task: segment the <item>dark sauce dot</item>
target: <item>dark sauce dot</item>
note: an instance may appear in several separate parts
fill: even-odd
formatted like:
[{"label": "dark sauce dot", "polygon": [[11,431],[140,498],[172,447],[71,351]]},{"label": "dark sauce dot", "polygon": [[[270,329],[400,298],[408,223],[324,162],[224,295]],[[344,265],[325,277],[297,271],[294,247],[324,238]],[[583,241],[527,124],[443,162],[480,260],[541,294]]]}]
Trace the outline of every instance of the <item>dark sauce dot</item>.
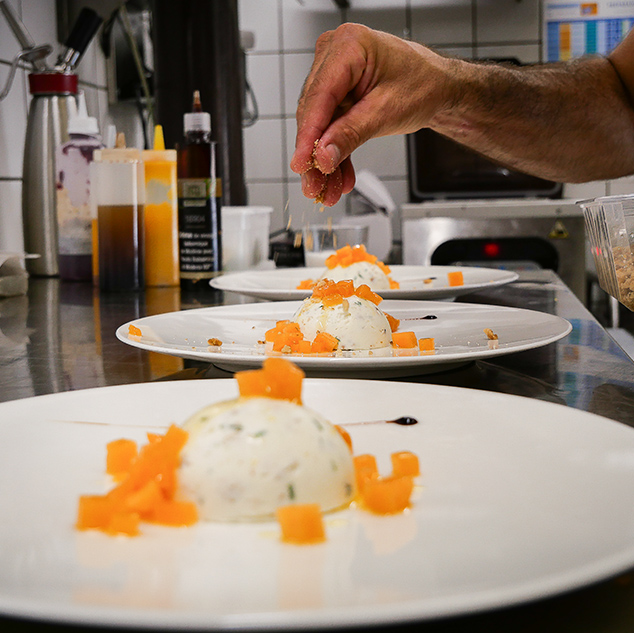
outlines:
[{"label": "dark sauce dot", "polygon": [[413,425],[418,423],[418,420],[412,417],[407,416],[403,416],[403,417],[388,421],[388,423],[393,423],[401,425]]},{"label": "dark sauce dot", "polygon": [[435,315],[431,315],[431,314],[423,317],[421,318],[428,320],[432,320],[437,319],[437,316]]}]

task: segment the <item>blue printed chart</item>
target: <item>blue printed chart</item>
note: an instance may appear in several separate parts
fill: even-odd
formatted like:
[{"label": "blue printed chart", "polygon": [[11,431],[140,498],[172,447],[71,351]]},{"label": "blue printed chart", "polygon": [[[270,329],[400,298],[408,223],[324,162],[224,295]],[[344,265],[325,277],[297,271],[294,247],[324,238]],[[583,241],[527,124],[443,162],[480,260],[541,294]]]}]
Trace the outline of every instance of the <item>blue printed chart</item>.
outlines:
[{"label": "blue printed chart", "polygon": [[594,2],[572,2],[564,0],[547,0],[544,4],[544,39],[546,47],[546,61],[565,61],[585,55],[609,53],[634,25],[634,0],[606,0]]}]

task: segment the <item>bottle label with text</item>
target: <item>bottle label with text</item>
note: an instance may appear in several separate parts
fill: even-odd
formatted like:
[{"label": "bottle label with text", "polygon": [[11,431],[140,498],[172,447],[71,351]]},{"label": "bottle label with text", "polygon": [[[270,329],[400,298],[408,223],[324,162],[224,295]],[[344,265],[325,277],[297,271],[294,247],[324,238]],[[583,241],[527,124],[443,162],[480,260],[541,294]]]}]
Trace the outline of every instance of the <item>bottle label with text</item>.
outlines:
[{"label": "bottle label with text", "polygon": [[221,272],[222,266],[221,245],[220,180],[208,178],[179,179],[178,180],[180,275],[182,279],[195,279],[212,278]]}]

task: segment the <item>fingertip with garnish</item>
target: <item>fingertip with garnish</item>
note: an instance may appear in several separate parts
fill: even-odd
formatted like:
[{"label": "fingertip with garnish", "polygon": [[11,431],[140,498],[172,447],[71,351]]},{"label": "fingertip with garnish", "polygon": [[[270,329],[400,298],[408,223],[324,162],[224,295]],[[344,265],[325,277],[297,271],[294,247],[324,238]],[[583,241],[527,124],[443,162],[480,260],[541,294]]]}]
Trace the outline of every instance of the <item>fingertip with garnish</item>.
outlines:
[{"label": "fingertip with garnish", "polygon": [[328,177],[316,168],[312,168],[302,174],[301,179],[302,191],[305,196],[309,198],[317,198],[324,188]]},{"label": "fingertip with garnish", "polygon": [[324,144],[322,140],[315,142],[315,147],[313,154],[314,165],[322,172],[326,174],[332,174],[337,168],[341,161],[341,153],[338,147],[334,143]]}]

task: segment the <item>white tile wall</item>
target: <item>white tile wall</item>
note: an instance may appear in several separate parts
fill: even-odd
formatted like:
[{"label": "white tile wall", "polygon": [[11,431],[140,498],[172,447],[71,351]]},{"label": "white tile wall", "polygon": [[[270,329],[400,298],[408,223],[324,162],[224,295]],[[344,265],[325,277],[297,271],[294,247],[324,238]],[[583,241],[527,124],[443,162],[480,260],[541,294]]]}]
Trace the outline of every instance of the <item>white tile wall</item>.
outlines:
[{"label": "white tile wall", "polygon": [[490,0],[476,0],[476,34],[477,42],[485,44],[491,43],[536,42],[540,39],[540,6],[539,2],[527,0],[501,0],[494,2]]},{"label": "white tile wall", "polygon": [[240,27],[241,31],[249,31],[255,34],[254,47],[251,52],[274,51],[279,52],[281,48],[280,44],[279,13],[280,9],[278,0],[269,0],[265,3],[260,0],[239,0],[238,7]]},{"label": "white tile wall", "polygon": [[250,55],[247,59],[247,78],[257,98],[258,111],[260,116],[281,116],[284,110],[282,103],[283,99],[279,88],[281,84],[280,75],[280,56],[276,54],[264,54],[260,55]]},{"label": "white tile wall", "polygon": [[[17,40],[13,34],[4,17],[0,18],[0,59],[10,61],[19,51],[19,46]],[[18,16],[20,15],[21,9],[19,0],[6,0],[11,7]]]},{"label": "white tile wall", "polygon": [[56,5],[54,0],[21,0],[21,16],[24,24],[34,41],[37,45],[46,44],[53,46],[53,51],[48,60],[51,64],[55,61],[60,51],[61,46],[57,41],[56,18]]},{"label": "white tile wall", "polygon": [[[7,178],[21,178],[22,170],[23,149],[27,118],[26,111],[25,88],[25,73],[19,72],[16,76],[9,94],[0,104],[0,176]],[[0,85],[4,86],[9,74],[9,67],[5,65],[0,65]]]},{"label": "white tile wall", "polygon": [[472,16],[472,0],[456,0],[444,3],[433,0],[412,0],[411,19],[411,39],[418,42],[432,46],[443,45],[472,44],[472,31],[473,27]]},{"label": "white tile wall", "polygon": [[341,13],[336,7],[332,0],[313,0],[309,2],[294,0],[278,0],[282,10],[282,23],[281,39],[279,49],[284,51],[313,50],[317,39],[323,32],[334,29],[341,23],[342,19]]},{"label": "white tile wall", "polygon": [[0,180],[0,251],[19,252],[23,251],[23,240],[21,208],[21,196],[22,184],[20,180]]},{"label": "white tile wall", "polygon": [[363,24],[371,28],[393,34],[400,37],[407,37],[409,32],[407,27],[405,2],[399,4],[393,7],[386,8],[384,2],[366,3],[351,2],[351,7],[344,15],[346,21]]},{"label": "white tile wall", "polygon": [[281,181],[283,177],[283,169],[286,153],[284,149],[282,132],[283,120],[279,119],[261,119],[252,126],[244,130],[243,136],[245,149],[244,153],[245,175],[247,180],[274,180]]},{"label": "white tile wall", "polygon": [[297,103],[304,81],[310,71],[314,57],[312,53],[292,53],[284,55],[283,59],[284,69],[284,106],[286,114],[294,116],[296,111]]}]

